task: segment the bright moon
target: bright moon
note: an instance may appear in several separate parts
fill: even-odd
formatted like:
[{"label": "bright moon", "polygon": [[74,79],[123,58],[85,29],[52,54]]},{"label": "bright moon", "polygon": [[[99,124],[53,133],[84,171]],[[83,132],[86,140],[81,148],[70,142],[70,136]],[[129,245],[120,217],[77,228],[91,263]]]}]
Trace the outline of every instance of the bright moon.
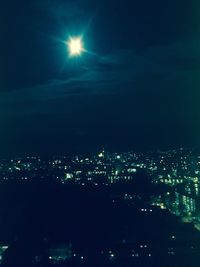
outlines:
[{"label": "bright moon", "polygon": [[69,51],[71,56],[78,56],[82,53],[84,49],[83,48],[83,44],[81,38],[70,38],[70,39],[68,43]]}]

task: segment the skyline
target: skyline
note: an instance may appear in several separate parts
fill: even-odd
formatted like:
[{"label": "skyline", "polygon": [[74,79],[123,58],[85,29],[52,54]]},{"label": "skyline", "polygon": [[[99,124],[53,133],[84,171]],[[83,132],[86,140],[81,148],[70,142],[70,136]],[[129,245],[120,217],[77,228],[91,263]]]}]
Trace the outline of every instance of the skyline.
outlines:
[{"label": "skyline", "polygon": [[[2,54],[0,88],[0,137],[1,155],[26,154],[47,154],[72,153],[97,150],[104,146],[115,150],[160,148],[164,147],[192,146],[199,147],[200,142],[199,87],[200,80],[199,65],[200,60],[198,11],[199,3],[194,0],[183,3],[178,0],[165,3],[144,0],[139,3],[135,1],[92,1],[88,0],[62,1],[36,0],[38,1],[12,1],[2,4],[1,14],[2,22],[2,41],[0,48]],[[83,53],[80,58],[69,58],[67,48],[62,42],[67,40],[69,36],[78,36],[83,34],[84,45],[90,53]]]}]

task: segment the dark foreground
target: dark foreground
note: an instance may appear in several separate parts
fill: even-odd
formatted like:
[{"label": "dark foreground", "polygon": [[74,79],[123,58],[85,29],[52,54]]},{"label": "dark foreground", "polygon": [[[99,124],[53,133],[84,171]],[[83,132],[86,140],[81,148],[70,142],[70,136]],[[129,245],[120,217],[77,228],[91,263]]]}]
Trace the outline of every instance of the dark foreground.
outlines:
[{"label": "dark foreground", "polygon": [[149,206],[146,198],[131,190],[129,185],[128,195],[126,186],[96,186],[61,185],[54,182],[27,182],[7,182],[1,184],[0,193],[0,210],[1,214],[0,221],[1,266],[15,267],[22,266],[48,267],[55,266],[135,266],[196,266],[200,260],[200,233],[194,229],[192,224],[183,224],[174,216],[163,210]]}]

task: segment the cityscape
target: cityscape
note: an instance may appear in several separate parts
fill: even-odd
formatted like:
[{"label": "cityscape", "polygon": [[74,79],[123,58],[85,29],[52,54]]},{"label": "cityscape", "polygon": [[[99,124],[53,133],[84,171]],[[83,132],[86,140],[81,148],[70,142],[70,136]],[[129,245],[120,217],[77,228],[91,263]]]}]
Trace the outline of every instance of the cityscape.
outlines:
[{"label": "cityscape", "polygon": [[[143,266],[142,264],[156,264],[180,264],[184,265],[188,259],[191,265],[198,259],[200,251],[200,207],[199,203],[200,199],[199,189],[200,181],[200,153],[194,150],[181,148],[165,151],[133,152],[110,152],[103,149],[98,153],[86,155],[66,156],[59,156],[47,158],[36,156],[20,157],[0,160],[0,175],[1,195],[1,202],[8,203],[6,209],[1,207],[4,217],[0,222],[3,233],[1,243],[0,258],[2,265],[8,266],[7,259],[11,260],[11,253],[19,253],[18,257],[22,265],[24,253],[20,256],[18,245],[22,242],[28,242],[34,247],[36,243],[38,247],[33,249],[24,264],[31,264],[35,266],[74,266],[96,264],[112,266],[119,266],[125,261],[128,267],[134,263]],[[18,219],[7,213],[14,201],[18,201],[18,207],[16,212],[21,213],[23,198],[27,201],[23,208],[24,213],[20,223],[26,227],[23,221],[26,216],[34,216],[29,213],[35,213],[33,232],[37,229],[35,234],[37,238],[29,233],[30,237],[26,240],[26,230],[13,225],[12,219],[18,224]],[[13,194],[12,198],[6,199],[5,191]],[[49,226],[44,227],[44,223],[53,218],[54,222],[48,222]],[[51,223],[56,230],[56,234],[51,232]],[[66,223],[71,230],[63,228]],[[42,265],[45,259],[47,265]]]}]

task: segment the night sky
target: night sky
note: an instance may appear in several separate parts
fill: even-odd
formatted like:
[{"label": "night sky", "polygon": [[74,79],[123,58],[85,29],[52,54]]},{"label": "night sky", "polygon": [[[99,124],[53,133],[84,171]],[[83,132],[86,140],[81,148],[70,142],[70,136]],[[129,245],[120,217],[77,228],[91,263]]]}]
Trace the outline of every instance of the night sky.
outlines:
[{"label": "night sky", "polygon": [[[121,1],[115,0],[51,0],[15,1],[9,0],[1,3],[0,12],[1,22],[0,65],[1,69],[0,84],[0,155],[45,154],[73,153],[99,150],[102,146],[116,150],[162,148],[168,148],[180,146],[200,146],[200,26],[199,17],[200,3],[196,0],[170,0],[166,1],[156,0]],[[78,36],[83,35],[83,40],[86,51],[80,57],[69,58],[65,42],[69,36]]]}]

